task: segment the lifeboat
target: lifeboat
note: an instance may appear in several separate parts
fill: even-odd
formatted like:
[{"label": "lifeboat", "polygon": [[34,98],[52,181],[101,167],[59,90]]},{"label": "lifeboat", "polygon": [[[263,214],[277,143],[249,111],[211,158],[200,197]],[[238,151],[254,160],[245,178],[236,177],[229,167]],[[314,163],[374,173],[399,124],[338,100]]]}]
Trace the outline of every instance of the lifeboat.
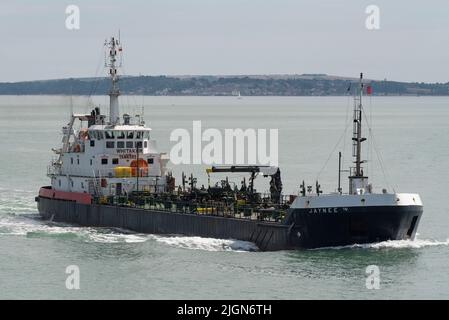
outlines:
[{"label": "lifeboat", "polygon": [[115,167],[114,169],[115,177],[120,178],[124,178],[131,177],[132,175],[132,168],[130,167]]}]

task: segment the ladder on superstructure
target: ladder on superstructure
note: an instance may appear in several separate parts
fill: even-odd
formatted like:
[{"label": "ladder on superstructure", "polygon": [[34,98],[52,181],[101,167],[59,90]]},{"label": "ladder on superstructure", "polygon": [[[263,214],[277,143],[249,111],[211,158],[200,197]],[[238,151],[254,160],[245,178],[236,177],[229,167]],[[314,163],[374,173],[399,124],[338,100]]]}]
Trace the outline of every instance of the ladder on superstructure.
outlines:
[{"label": "ladder on superstructure", "polygon": [[93,168],[93,179],[90,179],[89,182],[89,193],[94,194],[94,195],[99,197],[102,196],[101,187],[100,188],[101,179],[101,175],[97,178],[95,174],[95,170]]}]

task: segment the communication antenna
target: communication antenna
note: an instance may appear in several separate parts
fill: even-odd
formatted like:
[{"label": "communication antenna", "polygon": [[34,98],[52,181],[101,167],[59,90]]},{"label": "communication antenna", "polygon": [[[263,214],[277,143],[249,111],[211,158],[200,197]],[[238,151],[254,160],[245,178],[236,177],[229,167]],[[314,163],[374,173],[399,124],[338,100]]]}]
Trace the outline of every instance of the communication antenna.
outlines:
[{"label": "communication antenna", "polygon": [[117,67],[121,67],[121,62],[118,66],[116,65],[117,59],[117,55],[122,56],[122,49],[121,44],[117,38],[111,37],[109,41],[107,39],[105,42],[105,47],[107,51],[107,57],[105,61],[105,65],[109,70],[109,74],[111,81],[111,88],[109,93],[110,99],[110,124],[115,125],[119,123],[119,103],[118,99],[120,92],[118,85],[119,77],[117,73]]}]

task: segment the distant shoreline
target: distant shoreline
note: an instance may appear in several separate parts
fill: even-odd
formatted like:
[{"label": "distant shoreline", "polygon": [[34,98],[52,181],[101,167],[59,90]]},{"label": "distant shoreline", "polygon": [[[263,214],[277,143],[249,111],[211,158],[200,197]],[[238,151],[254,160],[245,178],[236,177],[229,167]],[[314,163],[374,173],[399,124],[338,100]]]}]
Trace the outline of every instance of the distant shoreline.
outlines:
[{"label": "distant shoreline", "polygon": [[[330,76],[321,74],[313,75],[307,74],[305,75],[276,75],[246,76],[127,76],[120,79],[119,85],[123,95],[172,96],[239,96],[274,96],[278,97],[311,96],[347,96],[353,87],[352,83],[355,79],[344,77]],[[107,95],[110,86],[109,78],[77,78],[16,82],[6,82],[0,83],[0,95],[71,95],[78,96]],[[401,82],[385,80],[368,80],[373,90],[372,96],[449,96],[449,83],[435,83]]]},{"label": "distant shoreline", "polygon": [[[0,94],[0,98],[3,97],[68,97],[66,98],[75,97],[87,98],[92,97],[107,97],[107,94],[97,94],[93,95],[79,94],[12,94]],[[232,95],[217,95],[213,96],[201,95],[202,96],[194,95],[152,95],[144,94],[146,95],[136,94],[123,94],[119,97],[134,97],[173,98],[190,98],[233,98],[237,99],[237,97]],[[341,98],[348,97],[348,95],[325,95],[319,96],[315,95],[289,96],[285,95],[281,96],[271,95],[266,95],[262,96],[241,96],[242,99],[249,98]],[[390,95],[377,95],[373,94],[370,96],[377,98],[445,98],[449,97],[449,95]]]}]

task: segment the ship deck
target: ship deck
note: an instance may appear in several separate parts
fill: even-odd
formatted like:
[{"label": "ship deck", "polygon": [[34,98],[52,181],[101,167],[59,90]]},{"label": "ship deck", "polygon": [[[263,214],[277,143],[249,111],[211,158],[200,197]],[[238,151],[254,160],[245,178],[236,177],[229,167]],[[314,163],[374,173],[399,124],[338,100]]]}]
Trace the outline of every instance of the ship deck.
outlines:
[{"label": "ship deck", "polygon": [[239,219],[259,221],[276,223],[280,223],[285,219],[287,212],[287,208],[275,208],[271,206],[273,204],[265,204],[261,203],[255,204],[239,204],[233,200],[228,202],[224,201],[207,201],[197,202],[193,199],[188,200],[156,198],[154,194],[141,194],[137,196],[125,196],[93,197],[93,204],[118,206],[122,207],[135,208],[151,211],[160,211],[191,215],[210,216]]}]

